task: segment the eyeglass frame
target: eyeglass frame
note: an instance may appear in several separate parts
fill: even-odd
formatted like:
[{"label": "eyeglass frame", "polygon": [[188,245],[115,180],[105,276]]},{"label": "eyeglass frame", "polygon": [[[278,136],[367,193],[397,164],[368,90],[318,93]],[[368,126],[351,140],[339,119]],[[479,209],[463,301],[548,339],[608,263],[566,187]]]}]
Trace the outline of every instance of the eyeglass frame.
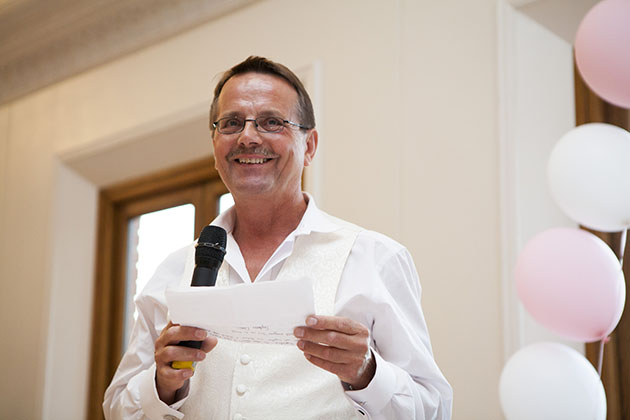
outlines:
[{"label": "eyeglass frame", "polygon": [[[238,117],[232,116],[224,117],[212,123],[213,128],[219,133],[225,135],[229,135],[241,133],[245,128],[247,122],[250,121],[254,123],[255,128],[257,132],[262,133],[280,133],[285,128],[287,123],[288,124],[302,129],[307,130],[312,129],[304,125],[287,120],[280,117],[268,116],[261,116],[254,119],[242,119]],[[242,126],[239,130],[232,133],[222,133],[217,124],[222,120],[231,119],[242,120],[243,122]],[[257,121],[264,118],[276,118],[283,123],[280,129],[276,131],[265,131]]]}]

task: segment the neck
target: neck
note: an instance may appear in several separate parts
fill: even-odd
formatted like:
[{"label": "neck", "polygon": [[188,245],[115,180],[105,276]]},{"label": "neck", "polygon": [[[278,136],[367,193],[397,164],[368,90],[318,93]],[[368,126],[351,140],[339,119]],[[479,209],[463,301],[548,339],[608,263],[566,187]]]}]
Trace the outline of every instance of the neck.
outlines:
[{"label": "neck", "polygon": [[276,249],[297,226],[306,210],[307,204],[303,194],[298,190],[295,194],[285,197],[270,197],[250,196],[246,198],[235,197],[235,221],[232,233],[234,238],[238,244],[244,259],[251,281],[256,279],[260,271]]},{"label": "neck", "polygon": [[235,221],[233,235],[238,243],[247,242],[254,240],[260,243],[275,243],[282,240],[298,226],[307,207],[306,199],[300,190],[294,194],[285,197],[269,199],[261,197],[235,197]]}]

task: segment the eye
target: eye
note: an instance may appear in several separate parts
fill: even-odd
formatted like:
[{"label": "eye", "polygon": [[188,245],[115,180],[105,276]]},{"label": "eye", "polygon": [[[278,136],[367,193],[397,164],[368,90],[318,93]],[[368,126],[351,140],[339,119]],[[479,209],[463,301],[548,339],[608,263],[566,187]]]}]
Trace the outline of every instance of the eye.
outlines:
[{"label": "eye", "polygon": [[241,125],[241,121],[237,118],[227,117],[229,118],[226,118],[222,119],[222,127],[225,128],[231,128],[238,127]]},{"label": "eye", "polygon": [[218,129],[220,133],[225,134],[230,134],[238,132],[243,128],[244,124],[243,120],[237,117],[227,117],[221,118],[218,122]]},{"label": "eye", "polygon": [[259,124],[264,130],[273,132],[278,131],[282,129],[284,125],[284,121],[280,118],[276,117],[264,117],[260,119]]}]

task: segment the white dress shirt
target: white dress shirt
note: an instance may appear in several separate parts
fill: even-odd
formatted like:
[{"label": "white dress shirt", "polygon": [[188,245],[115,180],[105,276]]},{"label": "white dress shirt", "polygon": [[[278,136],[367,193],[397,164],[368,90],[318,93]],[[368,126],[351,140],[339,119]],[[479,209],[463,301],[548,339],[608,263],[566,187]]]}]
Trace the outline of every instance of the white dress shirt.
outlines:
[{"label": "white dress shirt", "polygon": [[[360,232],[349,255],[338,287],[335,305],[335,315],[353,319],[370,328],[372,350],[376,359],[376,373],[369,385],[361,390],[347,390],[345,394],[364,409],[370,419],[392,419],[447,420],[451,418],[452,402],[452,389],[434,361],[427,328],[420,305],[421,290],[417,273],[411,257],[406,248],[390,238],[372,231],[365,230]],[[176,287],[180,281],[190,246],[170,255],[159,267],[136,301],[139,315],[134,327],[129,346],[105,395],[104,407],[105,417],[109,420],[149,419],[154,420],[180,419],[183,415],[177,410],[184,404],[185,397],[169,407],[158,399],[155,383],[154,343],[168,321],[164,292],[167,287]],[[330,232],[338,229],[338,225],[317,208],[312,197],[308,196],[307,210],[298,226],[275,251],[259,273],[254,282],[274,281],[284,262],[292,252],[295,237],[313,232]],[[230,284],[252,283],[238,245],[232,235],[234,212],[232,208],[218,217],[212,224],[223,227],[228,232],[225,261],[229,266]],[[188,395],[186,388],[179,394]]]}]

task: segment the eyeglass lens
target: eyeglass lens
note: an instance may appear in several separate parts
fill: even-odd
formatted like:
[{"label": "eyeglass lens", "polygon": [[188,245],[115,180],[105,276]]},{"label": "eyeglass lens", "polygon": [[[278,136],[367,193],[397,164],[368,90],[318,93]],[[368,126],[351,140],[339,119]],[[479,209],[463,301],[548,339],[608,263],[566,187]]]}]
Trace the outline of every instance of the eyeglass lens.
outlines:
[{"label": "eyeglass lens", "polygon": [[280,132],[284,127],[284,122],[281,118],[275,117],[259,117],[254,120],[250,119],[245,119],[234,117],[225,117],[217,121],[217,128],[220,133],[225,134],[234,134],[242,131],[247,121],[251,121],[254,122],[256,129],[260,132]]}]

